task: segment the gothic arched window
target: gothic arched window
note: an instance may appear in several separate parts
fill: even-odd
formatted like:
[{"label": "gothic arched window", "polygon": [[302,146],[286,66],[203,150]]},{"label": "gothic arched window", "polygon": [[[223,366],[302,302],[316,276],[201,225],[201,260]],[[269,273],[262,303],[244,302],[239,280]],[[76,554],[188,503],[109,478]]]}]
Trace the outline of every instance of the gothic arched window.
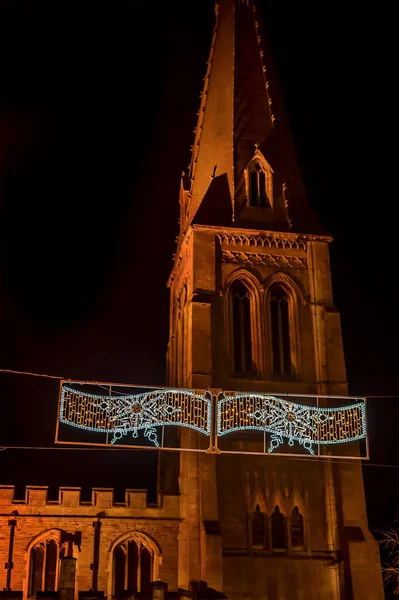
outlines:
[{"label": "gothic arched window", "polygon": [[249,290],[242,281],[236,280],[232,285],[231,290],[232,307],[233,329],[234,365],[234,373],[247,373],[252,372],[252,351],[251,328],[251,302]]},{"label": "gothic arched window", "polygon": [[303,547],[304,543],[304,535],[303,516],[299,512],[298,506],[295,506],[291,514],[291,544],[292,548],[296,548]]},{"label": "gothic arched window", "polygon": [[285,521],[284,516],[280,511],[279,507],[277,505],[274,511],[271,516],[272,549],[285,549],[286,547],[285,525]]},{"label": "gothic arched window", "polygon": [[35,544],[30,551],[29,575],[28,596],[36,596],[37,591],[57,591],[60,566],[60,558],[64,550],[60,548],[60,534],[56,534],[55,537],[45,538]]},{"label": "gothic arched window", "polygon": [[252,524],[251,522],[252,530],[252,547],[255,548],[262,549],[266,547],[265,540],[266,542],[265,520],[265,516],[260,510],[260,506],[256,504],[256,508],[252,516]]},{"label": "gothic arched window", "polygon": [[270,318],[272,342],[273,366],[274,375],[291,375],[291,350],[290,331],[289,308],[289,298],[287,293],[281,285],[274,285],[270,292]]},{"label": "gothic arched window", "polygon": [[268,194],[268,178],[270,175],[264,168],[259,161],[255,161],[249,168],[249,202],[250,206],[255,207],[270,208],[271,204]]},{"label": "gothic arched window", "polygon": [[151,586],[153,566],[153,554],[140,540],[128,539],[116,546],[113,552],[113,571],[114,577],[113,596],[117,597],[124,594],[126,591],[131,595],[140,592],[141,598],[150,598],[151,594]]}]

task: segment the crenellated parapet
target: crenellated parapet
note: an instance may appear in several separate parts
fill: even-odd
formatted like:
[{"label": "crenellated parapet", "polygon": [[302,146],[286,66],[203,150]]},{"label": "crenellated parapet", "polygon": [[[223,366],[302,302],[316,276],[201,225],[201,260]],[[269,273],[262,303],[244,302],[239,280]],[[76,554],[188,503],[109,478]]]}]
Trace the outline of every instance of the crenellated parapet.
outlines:
[{"label": "crenellated parapet", "polygon": [[0,516],[10,515],[12,511],[17,511],[19,515],[56,515],[69,514],[84,515],[88,517],[98,517],[100,512],[109,517],[128,516],[139,518],[164,519],[179,519],[179,496],[160,494],[157,505],[148,502],[146,490],[125,489],[125,500],[121,502],[114,501],[114,490],[110,488],[92,488],[92,500],[82,500],[82,491],[80,487],[59,487],[58,499],[54,500],[48,499],[48,486],[26,486],[25,499],[16,499],[14,486],[0,485]]}]

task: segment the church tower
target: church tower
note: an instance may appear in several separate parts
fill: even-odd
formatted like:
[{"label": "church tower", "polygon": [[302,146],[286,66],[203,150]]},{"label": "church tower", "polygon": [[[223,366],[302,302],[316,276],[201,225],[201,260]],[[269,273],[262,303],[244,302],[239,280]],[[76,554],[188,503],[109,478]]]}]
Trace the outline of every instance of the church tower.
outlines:
[{"label": "church tower", "polygon": [[[168,384],[193,389],[216,389],[277,394],[348,395],[339,314],[334,306],[329,260],[329,237],[311,210],[306,197],[269,50],[263,35],[255,0],[218,0],[215,7],[216,21],[203,89],[189,170],[182,178],[180,192],[180,229],[174,265],[168,284],[170,291],[170,338],[168,348]],[[230,598],[354,600],[383,598],[378,546],[368,529],[361,465],[355,461],[336,461],[325,456],[317,460],[278,456],[238,455],[255,448],[251,437],[242,435],[230,442],[237,454],[180,453],[180,505],[182,521],[179,536],[179,587],[186,589],[199,580]],[[185,447],[199,447],[198,433],[183,431]]]}]

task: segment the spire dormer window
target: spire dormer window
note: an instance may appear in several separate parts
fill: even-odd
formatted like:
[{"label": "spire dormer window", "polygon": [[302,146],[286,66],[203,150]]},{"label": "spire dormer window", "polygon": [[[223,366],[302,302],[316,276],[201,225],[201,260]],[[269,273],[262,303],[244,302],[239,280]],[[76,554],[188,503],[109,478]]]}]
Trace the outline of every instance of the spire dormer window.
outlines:
[{"label": "spire dormer window", "polygon": [[270,202],[267,193],[267,189],[266,185],[267,179],[267,175],[259,162],[255,162],[251,170],[250,177],[250,206],[257,207],[266,208],[270,208]]},{"label": "spire dormer window", "polygon": [[255,208],[263,208],[270,209],[273,205],[273,170],[256,145],[255,153],[245,171],[247,192],[248,206]]}]

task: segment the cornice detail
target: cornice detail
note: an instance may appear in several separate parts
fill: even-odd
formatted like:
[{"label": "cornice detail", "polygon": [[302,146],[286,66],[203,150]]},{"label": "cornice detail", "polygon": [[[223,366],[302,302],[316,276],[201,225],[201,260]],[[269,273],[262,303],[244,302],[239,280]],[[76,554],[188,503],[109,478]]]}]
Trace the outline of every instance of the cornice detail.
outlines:
[{"label": "cornice detail", "polygon": [[274,248],[296,250],[306,252],[307,250],[307,242],[303,237],[290,235],[284,236],[280,234],[276,235],[270,234],[263,236],[258,236],[226,234],[218,234],[217,237],[220,243],[224,245],[259,248]]},{"label": "cornice detail", "polygon": [[307,262],[306,258],[301,257],[270,254],[249,253],[240,251],[236,251],[222,250],[222,262],[256,267],[261,266],[285,268],[307,269]]}]

